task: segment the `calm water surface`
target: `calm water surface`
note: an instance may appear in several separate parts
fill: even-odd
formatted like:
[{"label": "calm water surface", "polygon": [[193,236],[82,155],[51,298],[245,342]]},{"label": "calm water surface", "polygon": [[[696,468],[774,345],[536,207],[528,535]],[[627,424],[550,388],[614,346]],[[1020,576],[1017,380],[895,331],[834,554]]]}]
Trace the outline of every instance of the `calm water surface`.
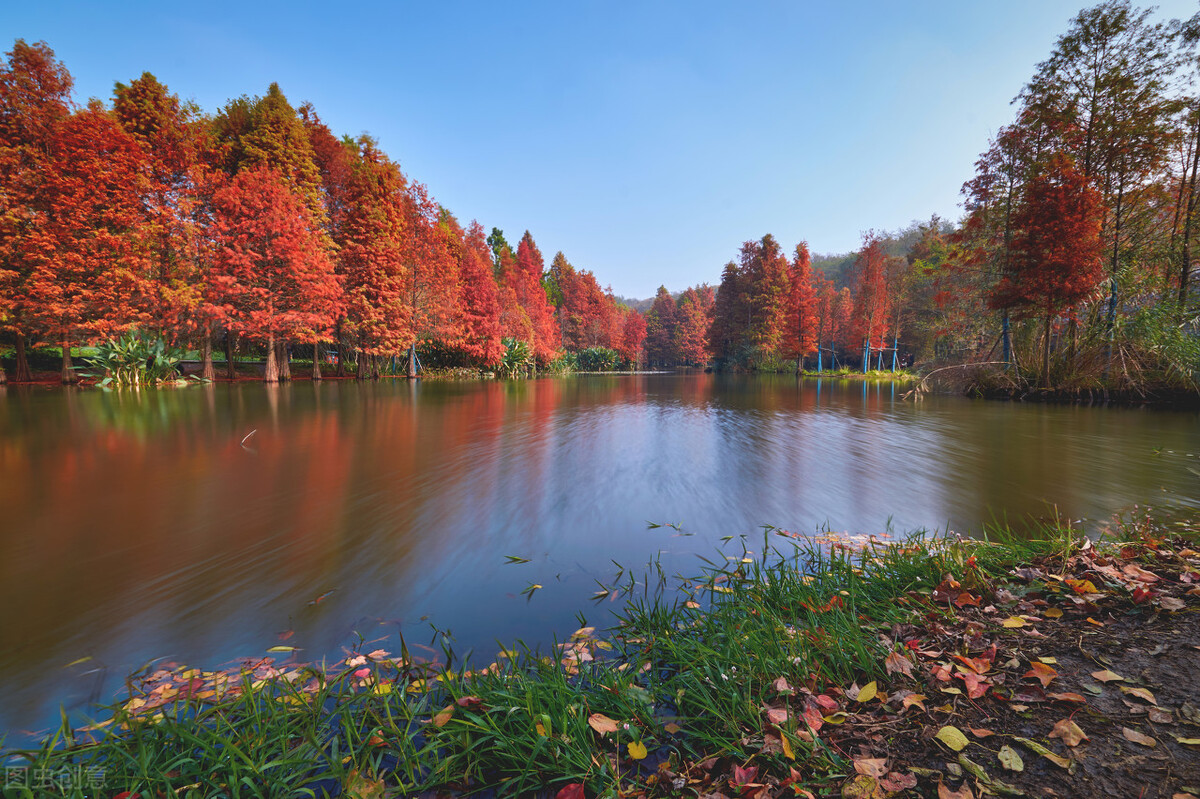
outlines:
[{"label": "calm water surface", "polygon": [[[368,640],[402,631],[409,642],[430,642],[434,624],[485,658],[516,637],[541,645],[576,628],[578,611],[603,624],[605,614],[587,600],[621,563],[638,571],[657,554],[669,570],[695,571],[696,553],[711,554],[725,535],[748,533],[754,549],[763,523],[809,533],[821,526],[852,532],[934,528],[973,532],[992,518],[1045,515],[1050,507],[1096,525],[1137,503],[1175,509],[1200,507],[1200,417],[1196,413],[1020,405],[938,397],[905,403],[894,386],[780,378],[722,378],[704,374],[551,378],[522,382],[405,382],[211,386],[133,393],[9,388],[0,398],[0,731],[46,728],[63,702],[70,710],[113,697],[125,673],[157,657],[207,668],[263,653],[289,631],[304,660],[336,655],[360,633]],[[668,527],[647,530],[647,521],[680,523],[685,536]],[[534,581],[545,586],[528,600],[520,592]],[[526,556],[530,563],[506,565],[505,555]]]}]

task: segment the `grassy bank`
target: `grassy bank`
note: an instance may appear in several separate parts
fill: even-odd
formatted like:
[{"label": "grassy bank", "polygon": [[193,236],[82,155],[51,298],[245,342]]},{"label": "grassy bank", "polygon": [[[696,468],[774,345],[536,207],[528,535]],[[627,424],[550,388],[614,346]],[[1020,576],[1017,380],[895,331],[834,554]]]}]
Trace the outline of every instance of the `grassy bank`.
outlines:
[{"label": "grassy bank", "polygon": [[[1120,526],[1113,543],[1094,545],[1066,526],[1051,524],[1029,539],[994,529],[985,540],[803,538],[769,528],[759,542],[709,563],[695,577],[623,581],[624,610],[616,628],[603,634],[585,626],[552,652],[507,651],[485,667],[463,672],[448,650],[441,662],[421,662],[400,642],[395,653],[365,646],[336,663],[317,666],[263,659],[231,672],[163,670],[131,676],[128,699],[99,713],[104,722],[82,730],[64,726],[34,751],[9,752],[7,796],[325,796],[377,797],[469,792],[498,796],[776,796],[1042,795],[1031,788],[1060,777],[1057,795],[1098,795],[1114,788],[1092,780],[1075,794],[1069,783],[1083,767],[1072,718],[1101,741],[1100,721],[1087,714],[1109,694],[1165,714],[1142,677],[1126,673],[1119,693],[1097,677],[1077,688],[1050,646],[1055,641],[1095,654],[1099,639],[1138,614],[1185,625],[1200,589],[1200,557],[1178,536],[1193,527],[1161,528],[1144,521]],[[1175,744],[1143,725],[1147,714],[1121,725],[1171,751],[1175,792],[1200,783],[1199,741],[1179,726]],[[60,775],[56,794],[32,786],[35,776]],[[1195,708],[1171,711],[1175,723],[1186,724]],[[1144,746],[1121,732],[1126,748]]]}]

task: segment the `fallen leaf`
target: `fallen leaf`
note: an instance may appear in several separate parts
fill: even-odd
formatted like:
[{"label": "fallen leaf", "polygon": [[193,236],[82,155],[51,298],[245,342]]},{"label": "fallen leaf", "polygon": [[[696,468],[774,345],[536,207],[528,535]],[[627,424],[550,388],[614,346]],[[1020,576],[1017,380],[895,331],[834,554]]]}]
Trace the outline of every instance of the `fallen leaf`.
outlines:
[{"label": "fallen leaf", "polygon": [[373,780],[361,775],[356,771],[351,771],[347,777],[341,794],[349,799],[382,799],[385,795],[386,786],[382,780]]},{"label": "fallen leaf", "polygon": [[978,738],[984,738],[994,736],[995,732],[985,729],[969,727],[967,728],[972,734]]},{"label": "fallen leaf", "polygon": [[878,691],[876,682],[872,681],[863,686],[859,691],[855,699],[860,703],[864,703],[868,702],[876,697]]},{"label": "fallen leaf", "polygon": [[[664,729],[667,733],[672,734],[677,734],[682,731],[682,727],[678,724],[673,722],[671,722],[664,725]],[[785,750],[787,748],[785,743]]]},{"label": "fallen leaf", "polygon": [[941,728],[935,736],[939,740],[954,751],[958,752],[963,750],[970,743],[965,735],[956,727],[948,725]]},{"label": "fallen leaf", "polygon": [[1084,580],[1066,579],[1064,582],[1072,588],[1078,594],[1098,593],[1096,588],[1090,580]]},{"label": "fallen leaf", "polygon": [[881,778],[887,774],[887,758],[860,758],[853,761],[854,768],[858,774],[874,778]]},{"label": "fallen leaf", "polygon": [[1018,616],[1010,616],[1001,622],[1001,626],[1008,628],[1020,628],[1026,626],[1026,622]]},{"label": "fallen leaf", "polygon": [[766,712],[766,716],[769,723],[776,725],[784,725],[788,721],[789,713],[786,708],[768,708]]},{"label": "fallen leaf", "polygon": [[1077,746],[1081,741],[1089,739],[1087,735],[1075,722],[1068,718],[1064,718],[1056,723],[1048,738],[1060,738],[1065,744],[1071,747]]},{"label": "fallen leaf", "polygon": [[1114,681],[1123,681],[1126,679],[1108,669],[1090,673],[1093,678],[1101,682],[1106,683]]},{"label": "fallen leaf", "polygon": [[779,677],[773,682],[772,687],[777,694],[791,694],[795,693],[794,689],[784,677]]},{"label": "fallen leaf", "polygon": [[1024,765],[1023,761],[1017,752],[1011,746],[1003,745],[998,753],[998,758],[1003,767],[1009,771],[1020,772],[1024,771]]},{"label": "fallen leaf", "polygon": [[1057,671],[1051,667],[1043,663],[1037,662],[1033,662],[1029,671],[1024,674],[1022,678],[1034,678],[1039,680],[1044,688],[1048,686],[1058,675]]},{"label": "fallen leaf", "polygon": [[1089,616],[1086,618],[1086,622],[1101,627],[1105,626],[1105,623],[1097,620]]},{"label": "fallen leaf", "polygon": [[1156,575],[1135,564],[1128,564],[1121,570],[1128,576],[1141,582],[1152,583],[1157,582],[1161,579]]},{"label": "fallen leaf", "polygon": [[1086,698],[1077,693],[1069,692],[1062,693],[1048,693],[1047,698],[1058,701],[1077,703],[1081,704],[1086,703]]},{"label": "fallen leaf", "polygon": [[914,705],[918,707],[922,710],[927,710],[924,704],[924,700],[928,697],[924,695],[918,694],[912,694],[902,699],[902,709],[906,709]]},{"label": "fallen leaf", "polygon": [[758,772],[758,766],[750,766],[744,767],[734,765],[731,783],[737,786],[745,786],[753,784]]},{"label": "fallen leaf", "polygon": [[1157,706],[1157,702],[1153,694],[1149,690],[1142,688],[1136,687],[1118,686],[1121,692],[1144,700]]},{"label": "fallen leaf", "polygon": [[1148,747],[1154,747],[1158,744],[1156,740],[1142,733],[1123,726],[1122,731],[1123,736],[1130,741]]},{"label": "fallen leaf", "polygon": [[915,775],[908,773],[891,772],[879,782],[879,786],[885,791],[892,793],[896,793],[914,788],[917,786],[917,779]]},{"label": "fallen leaf", "polygon": [[938,799],[976,799],[968,784],[964,782],[960,790],[956,791],[952,790],[944,782],[938,782]]},{"label": "fallen leaf", "polygon": [[781,749],[785,757],[790,760],[795,760],[796,758],[794,751],[786,734],[782,734],[780,738]]},{"label": "fallen leaf", "polygon": [[912,677],[912,662],[901,653],[894,651],[888,655],[885,661],[885,665],[886,673],[890,674],[897,673],[902,673],[906,676]]},{"label": "fallen leaf", "polygon": [[1070,760],[1053,752],[1046,747],[1028,738],[1014,736],[1013,740],[1025,746],[1035,753],[1044,757],[1062,768],[1066,769],[1070,767]]},{"label": "fallen leaf", "polygon": [[603,736],[609,733],[616,732],[619,728],[619,722],[601,713],[592,713],[588,719],[588,723],[592,728]]},{"label": "fallen leaf", "polygon": [[554,799],[584,799],[585,796],[583,783],[573,783],[563,787],[556,795]]},{"label": "fallen leaf", "polygon": [[1167,724],[1174,723],[1174,717],[1171,711],[1162,709],[1157,707],[1151,707],[1148,712],[1148,717],[1150,721],[1160,724]]},{"label": "fallen leaf", "polygon": [[1192,746],[1200,746],[1200,738],[1194,738],[1176,737],[1175,740],[1179,743],[1183,745]]},{"label": "fallen leaf", "polygon": [[1184,601],[1174,597],[1168,597],[1164,596],[1159,598],[1159,605],[1164,609],[1170,611],[1178,611],[1186,608],[1186,604]]},{"label": "fallen leaf", "polygon": [[1058,619],[1063,616],[1063,612],[1060,608],[1048,608],[1043,612],[1043,616],[1048,619]]},{"label": "fallen leaf", "polygon": [[433,722],[436,727],[440,728],[445,726],[453,717],[456,705],[452,704],[445,708],[433,717]]},{"label": "fallen leaf", "polygon": [[637,760],[641,760],[646,758],[648,753],[646,746],[641,742],[632,742],[627,745],[627,750],[630,758]]}]

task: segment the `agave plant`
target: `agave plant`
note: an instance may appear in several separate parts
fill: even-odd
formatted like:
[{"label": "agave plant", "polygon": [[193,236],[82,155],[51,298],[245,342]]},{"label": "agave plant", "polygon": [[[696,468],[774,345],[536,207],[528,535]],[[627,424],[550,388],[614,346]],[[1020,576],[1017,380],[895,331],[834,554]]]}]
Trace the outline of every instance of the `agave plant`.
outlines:
[{"label": "agave plant", "polygon": [[181,349],[169,346],[161,336],[149,336],[137,330],[129,330],[116,339],[110,339],[98,345],[96,355],[86,359],[92,375],[101,378],[98,385],[137,386],[144,384],[157,384],[177,379],[179,375],[178,366],[184,354]]},{"label": "agave plant", "polygon": [[501,359],[499,366],[499,372],[506,377],[512,379],[518,377],[533,365],[533,358],[531,348],[527,342],[513,338],[505,338],[501,341],[505,347],[505,352]]}]

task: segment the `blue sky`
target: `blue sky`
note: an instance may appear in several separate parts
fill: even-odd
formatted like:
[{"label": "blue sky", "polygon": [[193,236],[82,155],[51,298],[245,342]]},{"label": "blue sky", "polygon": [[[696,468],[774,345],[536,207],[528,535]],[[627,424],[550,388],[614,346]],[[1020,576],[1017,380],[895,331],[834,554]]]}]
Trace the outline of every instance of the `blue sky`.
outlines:
[{"label": "blue sky", "polygon": [[[513,243],[529,228],[548,261],[557,249],[623,296],[649,297],[660,283],[674,290],[703,281],[715,282],[742,242],[771,232],[789,248],[803,238],[817,254],[854,251],[865,229],[895,229],[934,213],[957,220],[960,188],[991,134],[1012,119],[1011,101],[1082,6],[1077,0],[694,2],[367,2],[335,9],[328,3],[39,2],[6,2],[0,10],[0,40],[6,51],[15,37],[48,42],[76,78],[77,100],[111,96],[112,85],[151,71],[174,92],[214,112],[233,96],[261,94],[276,80],[294,105],[310,100],[336,134],[370,132],[402,167],[462,220],[502,228]],[[1160,18],[1192,16],[1194,1],[1159,2]]]}]

